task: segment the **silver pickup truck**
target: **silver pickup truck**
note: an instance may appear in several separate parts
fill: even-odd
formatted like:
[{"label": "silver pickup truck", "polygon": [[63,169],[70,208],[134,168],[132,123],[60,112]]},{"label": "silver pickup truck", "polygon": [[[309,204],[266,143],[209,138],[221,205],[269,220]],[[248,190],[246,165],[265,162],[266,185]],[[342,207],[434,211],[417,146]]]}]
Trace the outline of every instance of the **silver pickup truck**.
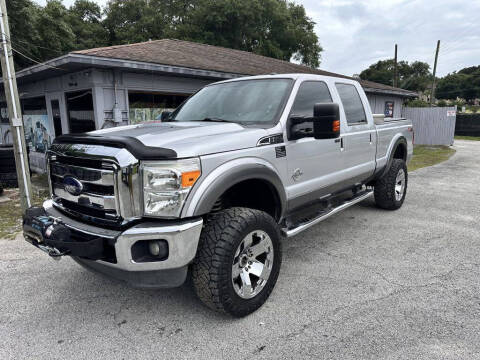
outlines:
[{"label": "silver pickup truck", "polygon": [[393,210],[401,207],[407,191],[407,164],[412,154],[412,123],[405,119],[386,120],[381,116],[373,116],[366,95],[358,82],[340,78],[300,74],[249,77],[215,83],[202,88],[172,113],[163,113],[163,122],[112,128],[79,135],[65,135],[57,138],[48,153],[48,170],[52,197],[43,206],[29,209],[24,217],[24,234],[26,240],[54,257],[69,256],[86,268],[126,282],[137,287],[178,287],[190,276],[198,297],[210,308],[237,316],[244,316],[256,310],[267,300],[278,278],[282,259],[281,238],[293,236],[334,214],[373,195],[379,208]]}]

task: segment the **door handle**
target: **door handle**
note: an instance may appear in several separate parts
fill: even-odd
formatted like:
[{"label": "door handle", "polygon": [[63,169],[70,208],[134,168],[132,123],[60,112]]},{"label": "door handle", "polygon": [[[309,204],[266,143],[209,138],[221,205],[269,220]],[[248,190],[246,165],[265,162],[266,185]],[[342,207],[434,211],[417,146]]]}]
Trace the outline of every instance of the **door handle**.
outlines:
[{"label": "door handle", "polygon": [[340,146],[342,152],[344,149],[344,142],[343,137],[339,137],[341,138],[336,138],[335,141],[335,143],[340,143]]}]

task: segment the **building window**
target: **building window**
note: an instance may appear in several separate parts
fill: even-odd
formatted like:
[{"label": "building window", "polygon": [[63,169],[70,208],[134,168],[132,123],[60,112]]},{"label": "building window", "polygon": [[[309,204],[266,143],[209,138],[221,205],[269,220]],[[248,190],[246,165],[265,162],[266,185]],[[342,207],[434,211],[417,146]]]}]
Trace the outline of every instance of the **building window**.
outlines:
[{"label": "building window", "polygon": [[36,152],[45,153],[51,144],[53,137],[52,127],[48,118],[45,97],[37,97],[33,98],[22,99],[21,103],[26,143],[31,152]]},{"label": "building window", "polygon": [[66,93],[66,99],[69,127],[70,133],[82,133],[92,131],[96,129],[95,123],[92,90],[87,90],[85,91],[79,91]]},{"label": "building window", "polygon": [[178,107],[188,96],[187,95],[173,94],[150,93],[144,92],[129,92],[129,120],[130,124],[134,124],[151,121],[161,121],[161,113],[164,111],[172,111]]}]

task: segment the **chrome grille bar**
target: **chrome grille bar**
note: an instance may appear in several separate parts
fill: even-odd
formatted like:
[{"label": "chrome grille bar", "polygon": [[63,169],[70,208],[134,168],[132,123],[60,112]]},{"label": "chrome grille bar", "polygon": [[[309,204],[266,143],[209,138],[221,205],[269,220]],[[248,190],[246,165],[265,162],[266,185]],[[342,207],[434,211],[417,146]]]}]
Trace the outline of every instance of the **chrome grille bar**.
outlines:
[{"label": "chrome grille bar", "polygon": [[113,186],[114,182],[114,172],[110,170],[87,168],[59,163],[52,162],[51,167],[51,174],[62,178],[65,176],[73,176],[82,182],[86,182],[92,184],[105,185],[109,186]]},{"label": "chrome grille bar", "polygon": [[116,210],[115,199],[114,195],[110,196],[100,195],[88,193],[83,193],[78,196],[73,195],[67,192],[62,185],[55,183],[53,185],[53,191],[55,195],[63,199],[77,203],[82,206],[89,207],[94,207],[101,210]]}]

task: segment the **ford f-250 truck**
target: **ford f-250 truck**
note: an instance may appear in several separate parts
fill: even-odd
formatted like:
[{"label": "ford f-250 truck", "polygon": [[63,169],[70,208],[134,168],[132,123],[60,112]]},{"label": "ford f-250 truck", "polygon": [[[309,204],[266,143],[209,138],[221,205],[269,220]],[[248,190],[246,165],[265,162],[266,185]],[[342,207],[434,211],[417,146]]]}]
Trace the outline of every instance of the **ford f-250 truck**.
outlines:
[{"label": "ford f-250 truck", "polygon": [[84,267],[139,287],[179,287],[190,274],[197,296],[210,308],[237,316],[244,316],[258,309],[268,298],[277,280],[282,260],[281,238],[293,236],[338,212],[373,195],[379,207],[392,210],[402,207],[407,189],[407,164],[412,154],[412,123],[405,119],[386,119],[372,115],[367,97],[358,82],[340,78],[301,74],[247,77],[207,85],[188,99],[172,113],[162,113],[163,122],[111,128],[80,135],[66,135],[56,138],[48,153],[48,168],[51,196],[41,207],[29,209],[24,218],[24,238],[53,257],[70,256]]}]

